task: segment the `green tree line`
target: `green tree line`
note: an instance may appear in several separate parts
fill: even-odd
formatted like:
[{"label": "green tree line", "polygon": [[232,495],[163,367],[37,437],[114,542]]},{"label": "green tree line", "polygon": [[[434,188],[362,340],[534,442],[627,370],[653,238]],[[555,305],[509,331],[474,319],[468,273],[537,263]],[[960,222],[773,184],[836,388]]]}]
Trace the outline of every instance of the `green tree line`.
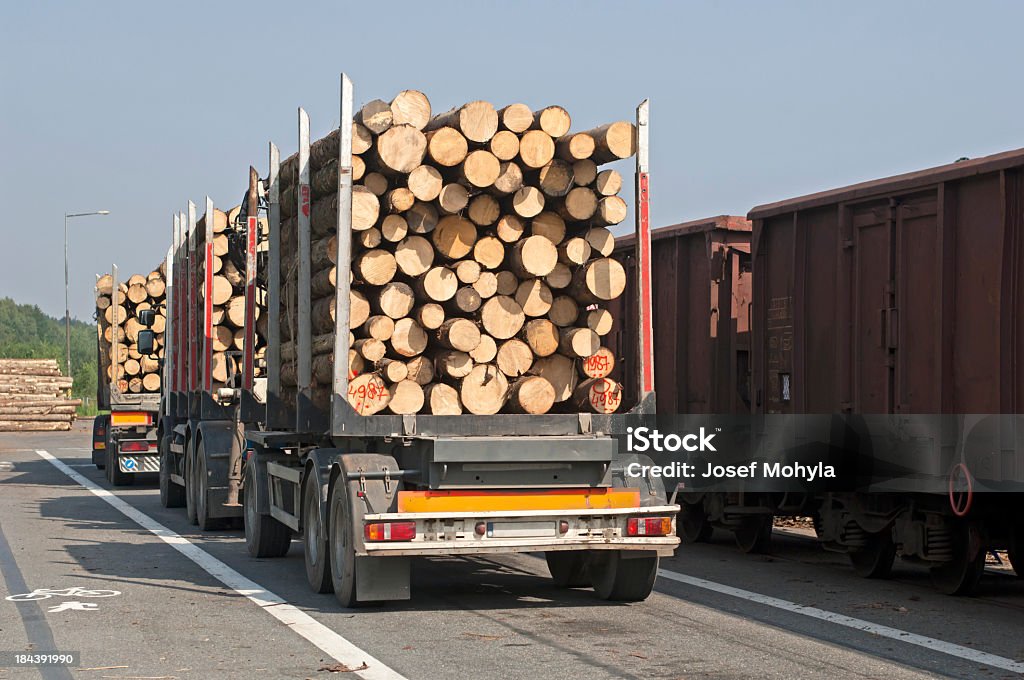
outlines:
[{"label": "green tree line", "polygon": [[[62,372],[66,372],[64,318],[58,319],[45,314],[35,305],[17,304],[13,299],[0,297],[0,358],[48,358],[57,360]],[[97,367],[97,338],[95,324],[72,320],[70,338],[72,376],[74,380],[72,396],[83,399],[83,406],[79,408],[80,414],[90,415],[96,413]]]}]

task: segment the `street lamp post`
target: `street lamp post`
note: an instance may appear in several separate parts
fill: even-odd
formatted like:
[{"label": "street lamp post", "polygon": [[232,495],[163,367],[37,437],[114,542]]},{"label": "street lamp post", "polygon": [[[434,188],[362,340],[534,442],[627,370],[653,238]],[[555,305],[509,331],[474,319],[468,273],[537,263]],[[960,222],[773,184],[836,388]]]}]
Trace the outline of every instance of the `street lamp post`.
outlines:
[{"label": "street lamp post", "polygon": [[82,213],[65,214],[64,219],[64,252],[65,286],[65,319],[66,341],[66,366],[67,376],[71,377],[70,334],[69,289],[68,239],[68,218],[96,215],[109,215],[110,211],[105,210]]}]

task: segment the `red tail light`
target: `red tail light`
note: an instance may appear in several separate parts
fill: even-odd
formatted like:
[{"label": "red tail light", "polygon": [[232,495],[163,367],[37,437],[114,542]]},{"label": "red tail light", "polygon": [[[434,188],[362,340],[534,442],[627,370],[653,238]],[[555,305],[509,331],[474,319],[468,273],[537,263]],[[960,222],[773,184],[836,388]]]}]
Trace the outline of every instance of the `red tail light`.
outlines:
[{"label": "red tail light", "polygon": [[416,523],[413,521],[403,521],[404,522],[369,523],[364,526],[364,536],[367,541],[406,541],[413,540],[416,535]]},{"label": "red tail light", "polygon": [[122,453],[147,453],[150,449],[149,441],[135,440],[133,441],[128,441],[120,442],[119,449]]},{"label": "red tail light", "polygon": [[627,536],[663,536],[672,534],[672,521],[671,517],[650,517],[648,518],[629,518],[627,524]]}]

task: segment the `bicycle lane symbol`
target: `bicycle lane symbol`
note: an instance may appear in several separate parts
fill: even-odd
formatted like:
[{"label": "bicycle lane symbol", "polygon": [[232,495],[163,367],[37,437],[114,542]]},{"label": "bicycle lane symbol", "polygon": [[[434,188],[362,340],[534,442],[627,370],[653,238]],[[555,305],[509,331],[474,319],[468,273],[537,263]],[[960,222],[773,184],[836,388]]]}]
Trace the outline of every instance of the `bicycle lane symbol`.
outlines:
[{"label": "bicycle lane symbol", "polygon": [[[112,597],[122,594],[118,590],[99,590],[76,587],[62,589],[40,588],[28,593],[12,595],[4,599],[15,602],[23,602],[49,599],[53,597],[67,597],[96,598]],[[99,605],[95,603],[80,602],[76,600],[63,602],[57,605],[48,608],[48,613],[56,613],[64,611],[98,611]]]}]

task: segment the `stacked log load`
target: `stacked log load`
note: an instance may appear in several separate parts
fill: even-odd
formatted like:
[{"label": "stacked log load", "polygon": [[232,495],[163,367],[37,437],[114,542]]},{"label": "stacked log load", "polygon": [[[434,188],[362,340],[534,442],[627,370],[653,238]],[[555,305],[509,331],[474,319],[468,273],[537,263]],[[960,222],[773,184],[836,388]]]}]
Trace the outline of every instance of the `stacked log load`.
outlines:
[{"label": "stacked log load", "polygon": [[72,378],[63,376],[55,359],[0,359],[0,432],[37,431],[69,431],[75,416],[76,407],[81,404],[81,400],[67,398],[72,385]]},{"label": "stacked log load", "polygon": [[[615,360],[603,342],[614,322],[604,305],[623,293],[626,272],[611,256],[614,240],[608,228],[625,220],[628,205],[619,195],[623,177],[600,166],[635,154],[635,128],[630,122],[615,122],[582,132],[570,132],[570,113],[556,105],[534,111],[522,103],[499,108],[476,100],[434,117],[426,95],[407,89],[388,102],[375,100],[360,108],[353,125],[353,167],[349,403],[361,415],[431,413],[436,415],[568,412],[613,413],[621,403],[621,385],[611,377]],[[338,135],[337,130],[310,145],[311,237],[312,399],[319,405],[328,405],[333,366],[338,196]],[[281,165],[282,256],[281,369],[282,397],[294,401],[297,379],[297,211],[298,157],[293,155]]]},{"label": "stacked log load", "polygon": [[[166,300],[165,263],[146,275],[136,274],[119,283],[117,292],[113,291],[113,278],[109,273],[98,277],[96,287],[96,307],[100,368],[100,375],[115,383],[120,393],[159,393],[161,386],[160,360],[164,355],[164,331],[166,323]],[[139,312],[150,308],[156,312],[153,326],[156,354],[149,356],[142,355],[137,348],[138,333],[145,328],[138,319]]]}]

